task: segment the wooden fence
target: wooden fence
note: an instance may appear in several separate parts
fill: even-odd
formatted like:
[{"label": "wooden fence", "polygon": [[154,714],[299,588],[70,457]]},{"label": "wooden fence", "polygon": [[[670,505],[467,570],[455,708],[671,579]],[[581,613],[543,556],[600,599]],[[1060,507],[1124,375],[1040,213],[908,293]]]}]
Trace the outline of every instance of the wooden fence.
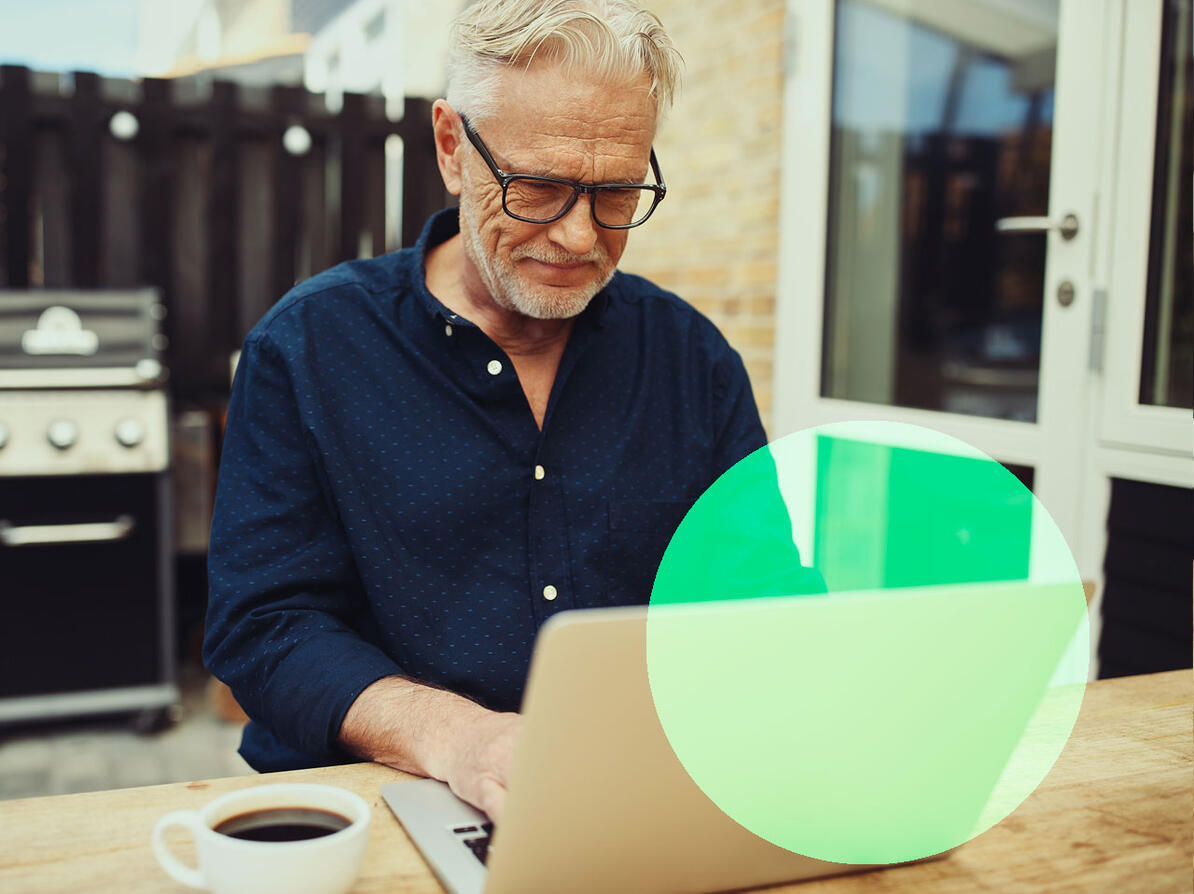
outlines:
[{"label": "wooden fence", "polygon": [[[0,66],[0,288],[157,286],[168,311],[164,324],[173,396],[186,402],[217,405],[228,394],[228,358],[254,323],[293,284],[337,262],[413,244],[427,215],[447,204],[434,153],[428,101],[407,99],[402,120],[388,120],[381,97],[345,93],[339,113],[328,113],[323,96],[292,87],[253,89],[222,81],[114,80],[87,73],[49,75],[14,66]],[[400,215],[392,197],[401,189]]]}]

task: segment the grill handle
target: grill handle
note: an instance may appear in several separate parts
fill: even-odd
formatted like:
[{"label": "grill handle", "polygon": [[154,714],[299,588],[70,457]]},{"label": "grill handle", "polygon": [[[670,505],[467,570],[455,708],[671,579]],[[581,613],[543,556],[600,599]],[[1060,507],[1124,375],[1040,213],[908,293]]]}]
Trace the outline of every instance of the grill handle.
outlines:
[{"label": "grill handle", "polygon": [[112,542],[126,539],[135,527],[135,520],[129,515],[121,515],[112,522],[17,526],[8,521],[0,520],[0,543],[9,547],[58,544]]}]

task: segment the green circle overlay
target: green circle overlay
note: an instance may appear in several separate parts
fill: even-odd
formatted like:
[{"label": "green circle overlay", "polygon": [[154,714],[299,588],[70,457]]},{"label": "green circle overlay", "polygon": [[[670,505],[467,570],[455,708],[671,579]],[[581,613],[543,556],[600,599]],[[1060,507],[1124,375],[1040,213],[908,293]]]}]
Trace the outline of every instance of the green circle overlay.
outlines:
[{"label": "green circle overlay", "polygon": [[898,423],[851,422],[794,432],[743,459],[718,479],[693,506],[672,538],[660,565],[647,614],[647,663],[652,695],[666,737],[691,778],[727,816],[774,845],[817,859],[850,864],[885,864],[925,858],[964,843],[1009,815],[1045,777],[1069,737],[1081,703],[1089,666],[1089,634],[1085,598],[1073,556],[1052,518],[1027,487],[1003,466],[966,443],[926,428]]}]

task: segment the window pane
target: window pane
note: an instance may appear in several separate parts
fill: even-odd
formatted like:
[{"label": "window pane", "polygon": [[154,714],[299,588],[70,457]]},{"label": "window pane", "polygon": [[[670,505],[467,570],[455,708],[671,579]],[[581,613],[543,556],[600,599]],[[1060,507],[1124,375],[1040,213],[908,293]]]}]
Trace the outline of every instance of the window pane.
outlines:
[{"label": "window pane", "polygon": [[1194,315],[1192,237],[1192,188],[1194,177],[1191,119],[1194,114],[1194,63],[1191,34],[1191,0],[1166,0],[1163,20],[1157,132],[1147,300],[1141,375],[1140,403],[1185,408],[1194,408]]},{"label": "window pane", "polygon": [[950,5],[884,0],[838,0],[836,14],[825,324],[821,389],[823,396],[1021,420],[1036,419],[1046,238],[1041,234],[998,235],[995,222],[1004,217],[1047,214],[1058,0],[1020,0],[996,5],[975,0]]}]

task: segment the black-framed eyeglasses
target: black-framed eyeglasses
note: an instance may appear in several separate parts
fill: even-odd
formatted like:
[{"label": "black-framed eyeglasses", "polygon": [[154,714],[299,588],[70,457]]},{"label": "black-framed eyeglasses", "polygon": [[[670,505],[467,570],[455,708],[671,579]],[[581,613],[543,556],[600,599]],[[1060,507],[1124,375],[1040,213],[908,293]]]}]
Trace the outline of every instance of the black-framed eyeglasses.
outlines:
[{"label": "black-framed eyeglasses", "polygon": [[573,207],[581,194],[589,194],[591,214],[595,223],[606,229],[629,229],[640,225],[648,219],[667,192],[653,148],[650,154],[650,163],[657,184],[598,183],[588,184],[555,178],[504,172],[496,163],[483,141],[466,117],[460,114],[467,138],[477,150],[502,188],[503,211],[511,217],[524,222],[539,224],[551,223],[565,216]]}]

